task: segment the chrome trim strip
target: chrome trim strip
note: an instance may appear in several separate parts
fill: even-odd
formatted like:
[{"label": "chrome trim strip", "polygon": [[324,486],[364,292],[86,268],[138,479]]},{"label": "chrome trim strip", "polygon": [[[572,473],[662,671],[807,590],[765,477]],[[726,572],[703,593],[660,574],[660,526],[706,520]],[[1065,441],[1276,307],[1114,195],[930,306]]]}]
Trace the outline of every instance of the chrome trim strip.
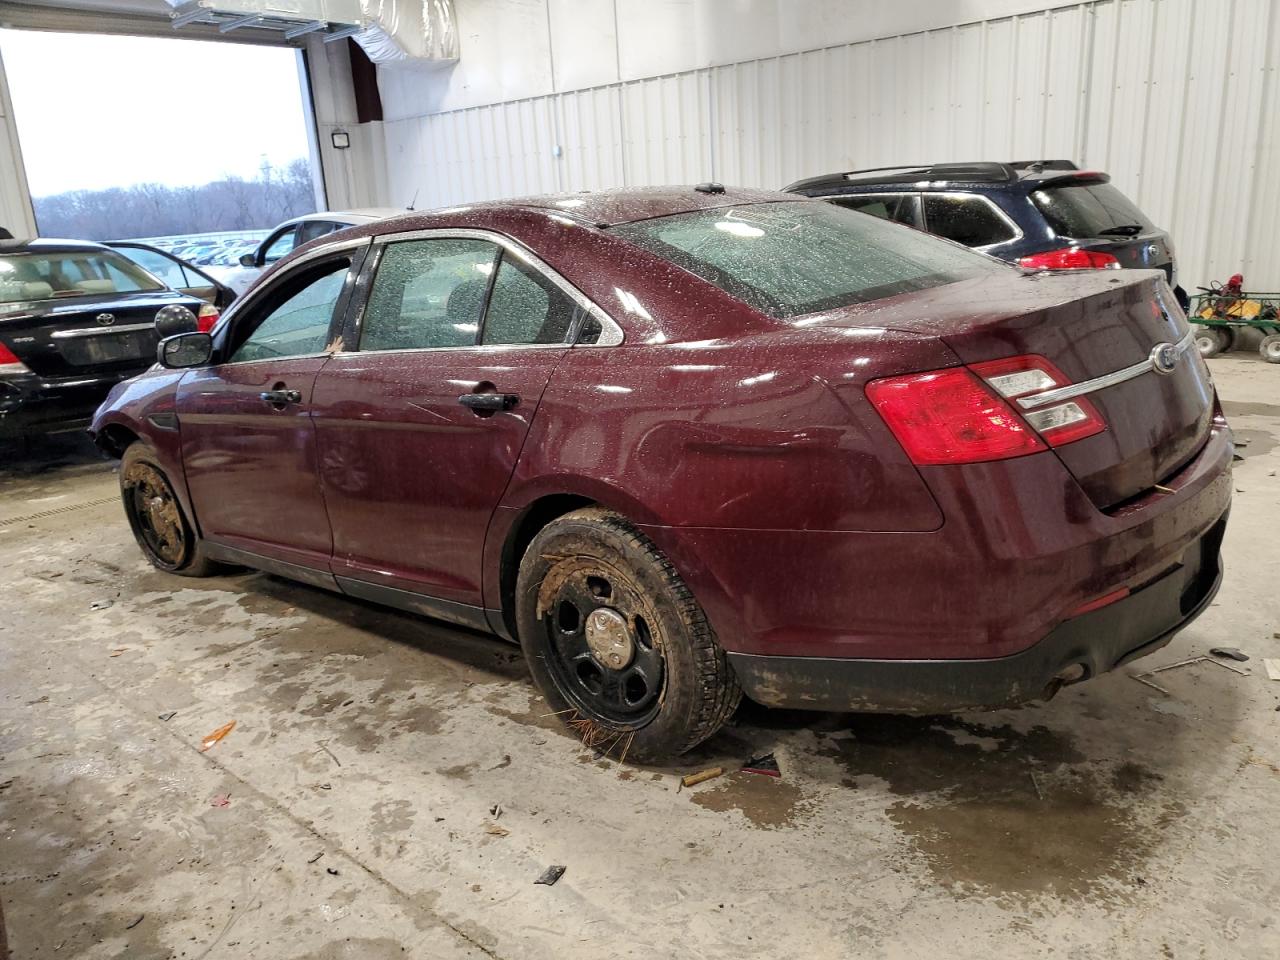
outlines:
[{"label": "chrome trim strip", "polygon": [[70,330],[61,330],[51,333],[51,339],[59,340],[104,335],[109,335],[113,333],[134,332],[143,330],[154,329],[154,322],[130,324],[118,326],[101,326],[93,328],[82,328]]},{"label": "chrome trim strip", "polygon": [[[1017,403],[1021,409],[1030,411],[1061,402],[1114,386],[1155,370],[1150,357],[1142,361],[1093,379],[1018,399]],[[1194,330],[1190,329],[1173,347],[1180,356],[1194,346]]]},{"label": "chrome trim strip", "polygon": [[[600,338],[593,344],[576,344],[575,348],[614,346],[622,344],[624,337],[621,327],[601,308],[528,248],[509,237],[490,230],[467,228],[430,228],[426,229],[378,235],[375,239],[380,243],[388,243],[414,240],[459,238],[464,239],[478,239],[494,243],[546,277],[584,310],[594,316],[601,325],[602,330]],[[526,345],[501,345],[506,346],[530,346]]]}]

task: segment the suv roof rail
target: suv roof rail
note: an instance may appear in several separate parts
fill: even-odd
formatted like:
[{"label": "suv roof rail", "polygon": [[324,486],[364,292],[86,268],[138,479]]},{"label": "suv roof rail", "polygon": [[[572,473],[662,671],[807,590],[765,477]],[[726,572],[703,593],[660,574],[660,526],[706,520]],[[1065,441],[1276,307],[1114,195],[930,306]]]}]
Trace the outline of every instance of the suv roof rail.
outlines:
[{"label": "suv roof rail", "polygon": [[1037,160],[1013,161],[1010,165],[1016,170],[1022,170],[1034,173],[1045,171],[1074,171],[1080,169],[1073,161],[1061,159],[1059,160]]},{"label": "suv roof rail", "polygon": [[[783,188],[789,192],[798,192],[807,189],[838,186],[851,181],[865,180],[886,183],[910,183],[922,181],[972,183],[1005,183],[1019,180],[1019,174],[1016,165],[997,162],[955,162],[928,164],[902,165],[863,169],[823,175],[798,181]],[[1069,161],[1051,161],[1065,163]]]}]

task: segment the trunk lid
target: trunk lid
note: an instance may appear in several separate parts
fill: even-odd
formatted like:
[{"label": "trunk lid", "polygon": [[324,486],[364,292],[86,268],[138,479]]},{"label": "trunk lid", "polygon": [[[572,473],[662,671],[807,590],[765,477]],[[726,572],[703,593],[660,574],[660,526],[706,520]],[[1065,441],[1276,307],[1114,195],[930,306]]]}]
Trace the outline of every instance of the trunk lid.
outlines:
[{"label": "trunk lid", "polygon": [[195,311],[199,306],[199,300],[169,291],[150,292],[9,304],[0,306],[0,340],[33,372],[42,377],[63,377],[94,373],[145,369],[153,363],[158,340],[154,327],[155,314],[162,307],[174,303],[183,304]]},{"label": "trunk lid", "polygon": [[873,325],[937,336],[966,364],[1030,354],[1046,357],[1075,385],[1147,363],[1143,372],[1085,395],[1107,423],[1103,432],[1053,449],[1099,509],[1109,509],[1150,489],[1184,466],[1207,440],[1213,413],[1213,386],[1203,359],[1188,341],[1169,374],[1157,373],[1149,358],[1157,345],[1183,343],[1190,329],[1162,275],[1152,272],[1091,271],[1026,274],[1011,271],[1006,275],[985,277],[863,305],[830,317],[835,325]]}]

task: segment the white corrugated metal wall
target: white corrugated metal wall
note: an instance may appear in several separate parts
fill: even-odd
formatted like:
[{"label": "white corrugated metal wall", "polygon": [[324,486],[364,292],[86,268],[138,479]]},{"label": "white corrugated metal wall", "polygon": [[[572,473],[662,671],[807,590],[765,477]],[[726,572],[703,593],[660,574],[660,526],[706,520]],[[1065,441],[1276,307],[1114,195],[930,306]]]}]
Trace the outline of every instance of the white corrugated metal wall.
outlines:
[{"label": "white corrugated metal wall", "polygon": [[505,103],[391,121],[385,124],[390,202],[419,193],[419,208],[531,193],[713,179],[736,185],[778,187],[806,175],[858,167],[945,160],[1067,158],[1111,172],[1115,182],[1176,239],[1184,284],[1200,284],[1241,270],[1252,288],[1280,289],[1280,2],[1272,0],[1099,0],[1055,10]]}]

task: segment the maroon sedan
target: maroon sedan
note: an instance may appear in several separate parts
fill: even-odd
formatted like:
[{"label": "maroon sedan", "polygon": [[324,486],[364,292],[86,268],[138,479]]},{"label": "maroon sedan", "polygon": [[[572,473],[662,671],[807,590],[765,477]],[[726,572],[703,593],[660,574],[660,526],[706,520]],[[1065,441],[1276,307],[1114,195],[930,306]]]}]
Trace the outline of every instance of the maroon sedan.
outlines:
[{"label": "maroon sedan", "polygon": [[1221,579],[1219,554],[1230,498],[1231,437],[1184,317],[1158,272],[1032,273],[874,217],[788,195],[700,185],[479,204],[388,220],[325,237],[282,261],[227,313],[213,334],[187,333],[162,342],[160,367],[115,389],[92,425],[99,445],[121,458],[123,504],[143,552],[160,569],[194,577],[234,563],[517,639],[551,708],[629,738],[631,757],[669,757],[711,736],[745,695],[769,706],[926,712],[1004,705],[1041,697],[1157,649],[1208,605]]}]

